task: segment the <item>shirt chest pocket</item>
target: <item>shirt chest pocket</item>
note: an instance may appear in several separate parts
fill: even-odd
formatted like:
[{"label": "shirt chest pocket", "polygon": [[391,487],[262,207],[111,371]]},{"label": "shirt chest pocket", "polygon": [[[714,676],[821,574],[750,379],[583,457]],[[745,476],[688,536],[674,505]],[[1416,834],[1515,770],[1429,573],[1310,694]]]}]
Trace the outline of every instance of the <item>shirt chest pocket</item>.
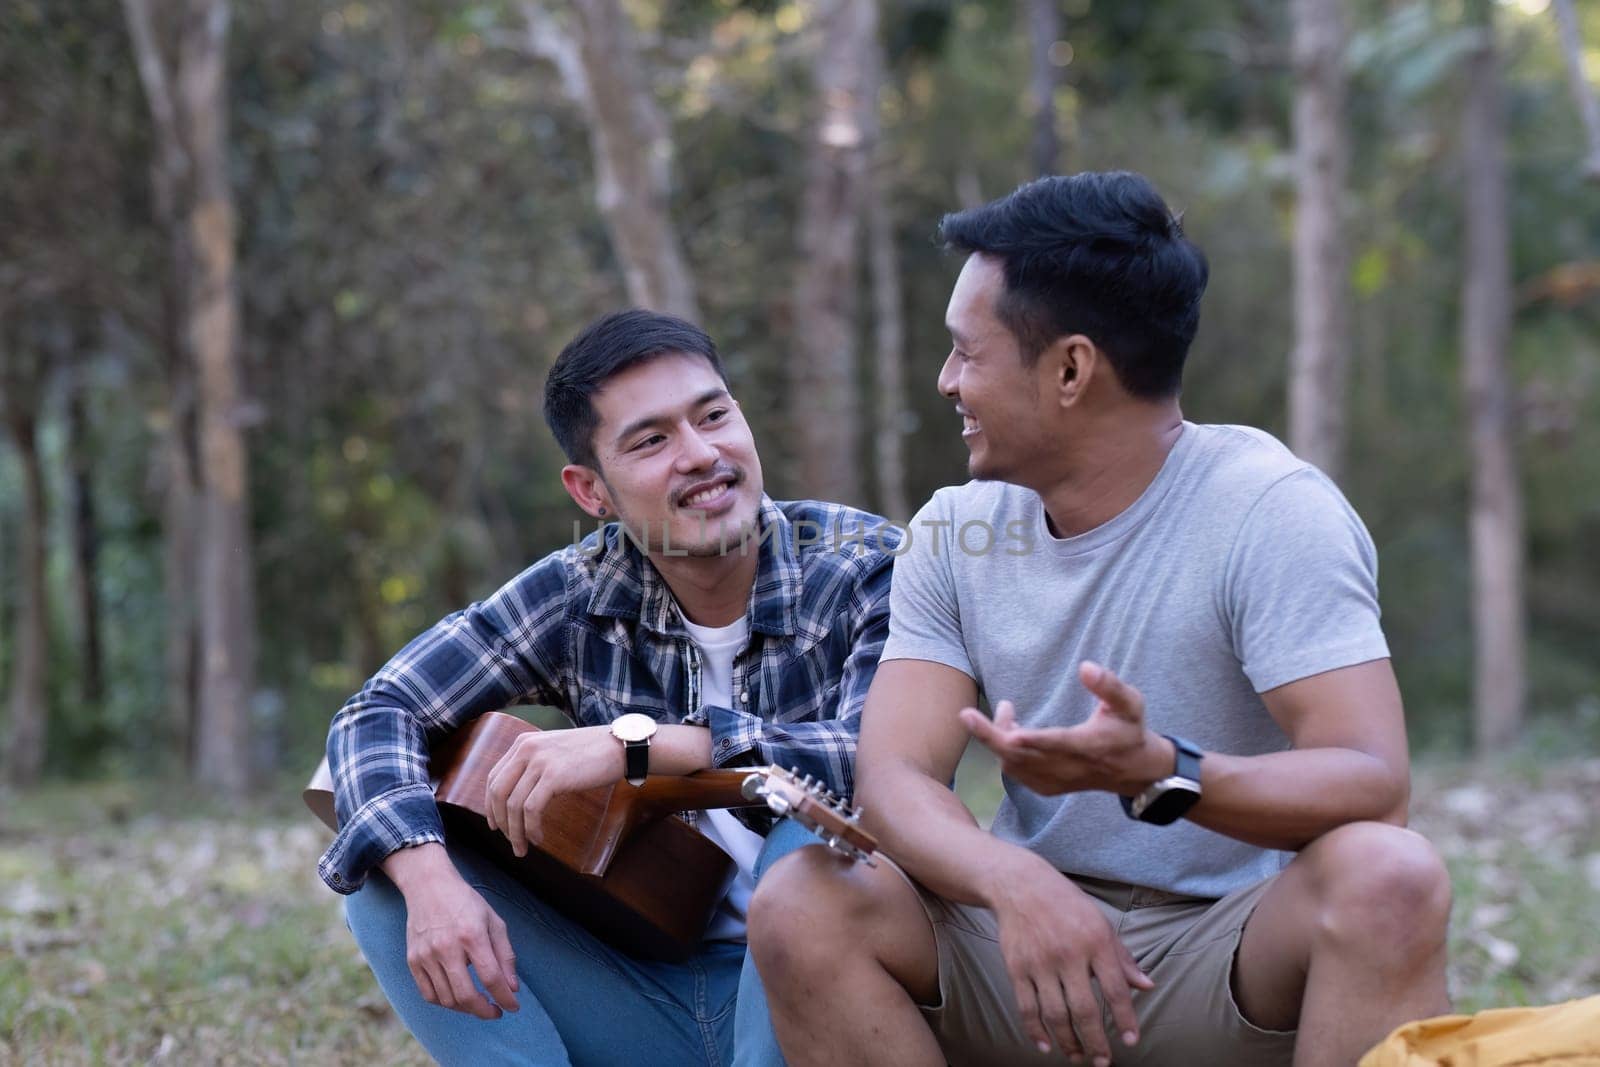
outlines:
[{"label": "shirt chest pocket", "polygon": [[662,722],[677,721],[682,715],[668,713],[668,703],[655,686],[634,684],[610,685],[585,682],[580,684],[576,716],[577,724],[583,726],[606,725],[622,715],[633,712],[644,713]]},{"label": "shirt chest pocket", "polygon": [[752,672],[755,684],[747,702],[736,702],[736,710],[758,715],[772,722],[783,723],[837,719],[842,680],[836,667],[831,665],[826,650],[819,647],[811,653],[782,665],[764,664],[759,672]]}]

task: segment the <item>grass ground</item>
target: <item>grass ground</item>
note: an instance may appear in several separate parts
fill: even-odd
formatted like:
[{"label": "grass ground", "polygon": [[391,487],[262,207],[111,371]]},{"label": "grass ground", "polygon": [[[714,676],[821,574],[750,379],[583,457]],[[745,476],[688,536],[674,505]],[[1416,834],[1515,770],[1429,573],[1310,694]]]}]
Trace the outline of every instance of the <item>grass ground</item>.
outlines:
[{"label": "grass ground", "polygon": [[[315,879],[313,866],[327,834],[288,798],[243,818],[180,794],[123,784],[52,788],[22,796],[0,794],[0,1064],[381,1064],[392,1067],[428,1062],[391,1015],[342,925],[337,899]],[[1452,936],[1452,984],[1460,1009],[1550,1002],[1595,992],[1600,981],[1600,759],[1557,762],[1511,758],[1495,766],[1424,765],[1417,774],[1413,820],[1448,856],[1457,887]],[[958,785],[980,815],[991,813],[999,795],[992,766],[975,759],[964,766]]]}]

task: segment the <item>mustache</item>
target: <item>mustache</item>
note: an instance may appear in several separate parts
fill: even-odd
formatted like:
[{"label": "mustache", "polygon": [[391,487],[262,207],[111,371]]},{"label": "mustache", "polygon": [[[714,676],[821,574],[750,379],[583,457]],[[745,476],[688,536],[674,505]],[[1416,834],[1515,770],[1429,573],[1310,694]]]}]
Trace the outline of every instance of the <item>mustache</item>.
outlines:
[{"label": "mustache", "polygon": [[704,486],[706,483],[726,479],[730,488],[736,488],[746,479],[743,469],[728,465],[720,465],[708,475],[673,493],[671,497],[671,502],[674,507],[681,505],[683,499],[688,495],[688,491],[698,486]]}]

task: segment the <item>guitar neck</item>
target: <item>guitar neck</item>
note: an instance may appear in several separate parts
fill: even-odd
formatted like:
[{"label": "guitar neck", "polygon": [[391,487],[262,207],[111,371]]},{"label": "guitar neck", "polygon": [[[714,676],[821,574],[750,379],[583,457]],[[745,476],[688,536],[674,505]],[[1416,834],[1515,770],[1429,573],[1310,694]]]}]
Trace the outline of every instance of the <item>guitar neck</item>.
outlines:
[{"label": "guitar neck", "polygon": [[[763,802],[748,800],[741,791],[743,783],[752,771],[746,770],[719,769],[701,771],[681,776],[666,775],[649,777],[637,789],[637,803],[652,812],[719,809],[740,807],[763,806]],[[630,790],[630,786],[619,784],[615,789],[619,791]]]}]

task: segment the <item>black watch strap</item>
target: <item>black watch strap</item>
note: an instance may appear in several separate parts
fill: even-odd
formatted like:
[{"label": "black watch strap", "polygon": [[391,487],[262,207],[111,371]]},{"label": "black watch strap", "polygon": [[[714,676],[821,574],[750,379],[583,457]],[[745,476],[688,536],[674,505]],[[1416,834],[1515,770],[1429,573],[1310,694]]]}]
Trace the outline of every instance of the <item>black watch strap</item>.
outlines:
[{"label": "black watch strap", "polygon": [[637,741],[628,741],[624,743],[625,751],[625,779],[631,783],[639,784],[648,776],[649,752],[650,744],[649,739]]},{"label": "black watch strap", "polygon": [[1176,751],[1175,775],[1198,782],[1201,778],[1201,764],[1202,752],[1197,746],[1183,738],[1174,735],[1162,734],[1166,739],[1173,743]]}]

